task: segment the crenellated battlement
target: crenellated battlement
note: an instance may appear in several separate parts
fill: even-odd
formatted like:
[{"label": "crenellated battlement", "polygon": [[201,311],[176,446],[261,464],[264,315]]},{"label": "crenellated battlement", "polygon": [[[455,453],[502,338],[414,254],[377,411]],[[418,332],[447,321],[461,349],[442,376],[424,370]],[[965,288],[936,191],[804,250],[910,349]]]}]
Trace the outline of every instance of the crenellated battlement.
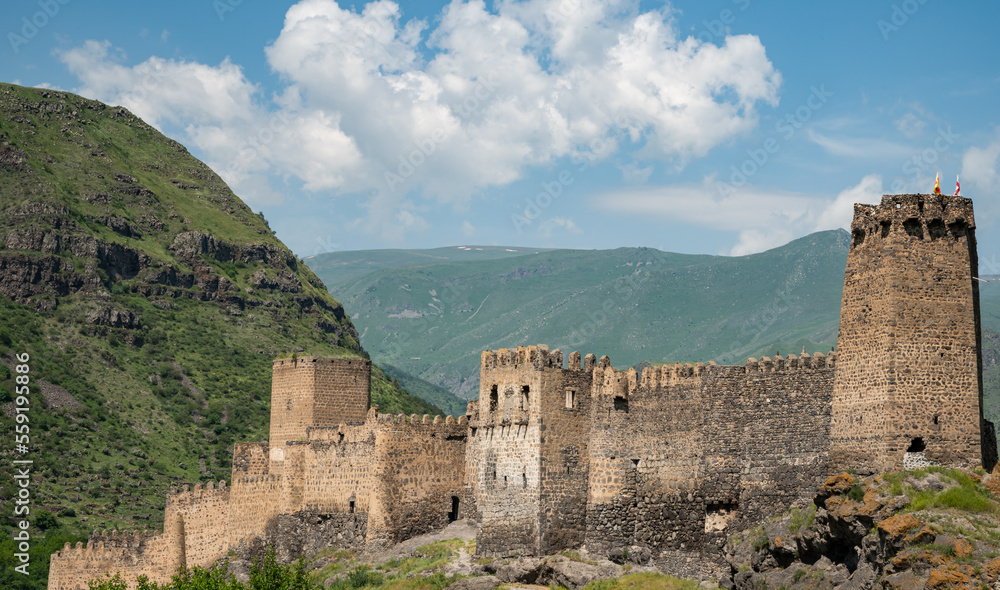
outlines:
[{"label": "crenellated battlement", "polygon": [[367,359],[346,357],[342,358],[338,357],[297,356],[288,358],[279,358],[274,360],[272,365],[273,369],[297,369],[304,370],[313,368],[319,366],[347,366],[370,367],[371,361]]},{"label": "crenellated battlement", "polygon": [[734,370],[749,377],[761,373],[786,373],[798,371],[812,371],[835,368],[836,352],[825,355],[820,351],[812,355],[808,354],[766,357],[760,359],[749,358],[743,366],[721,366],[712,361],[708,363],[678,363],[644,368],[641,374],[637,373],[633,367],[623,371],[616,370],[603,356],[594,372],[594,395],[609,395],[626,399],[640,391],[652,391],[686,383],[696,383],[707,377]]},{"label": "crenellated battlement", "polygon": [[852,249],[867,243],[874,244],[886,239],[909,238],[931,241],[945,239],[964,240],[975,227],[972,200],[964,197],[938,194],[904,194],[900,195],[884,195],[880,205],[856,204],[852,226]]},{"label": "crenellated battlement", "polygon": [[226,484],[225,479],[218,482],[210,481],[204,484],[200,483],[184,484],[172,487],[170,493],[167,498],[168,502],[172,499],[179,501],[187,499],[194,499],[212,496],[216,493],[227,493],[230,489]]},{"label": "crenellated battlement", "polygon": [[564,367],[564,356],[562,351],[557,349],[550,352],[548,346],[544,344],[521,346],[512,349],[486,350],[481,353],[481,370],[486,371],[498,369],[513,368],[539,369],[549,368],[562,369],[570,371],[579,371],[590,372],[599,364],[594,354],[588,354],[581,359],[581,354],[577,351],[570,352]]},{"label": "crenellated battlement", "polygon": [[826,355],[820,351],[810,355],[804,352],[800,355],[791,354],[785,357],[778,355],[771,357],[763,357],[759,360],[751,357],[746,362],[745,366],[748,373],[758,372],[765,373],[786,371],[831,369],[835,368],[837,354],[833,351]]}]

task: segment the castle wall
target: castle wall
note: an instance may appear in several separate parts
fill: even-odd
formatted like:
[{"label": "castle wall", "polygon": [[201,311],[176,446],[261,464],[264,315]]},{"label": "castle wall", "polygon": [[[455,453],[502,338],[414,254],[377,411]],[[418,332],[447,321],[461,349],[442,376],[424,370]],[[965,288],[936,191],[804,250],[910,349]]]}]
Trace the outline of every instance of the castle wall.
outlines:
[{"label": "castle wall", "polygon": [[206,486],[197,483],[190,491],[185,485],[183,491],[167,496],[164,517],[164,528],[166,532],[174,528],[183,530],[183,548],[184,562],[188,567],[197,566],[204,567],[225,556],[228,551],[231,537],[230,520],[230,497],[231,491],[223,482],[217,489],[211,482]]},{"label": "castle wall", "polygon": [[116,530],[110,535],[105,532],[100,534],[95,533],[87,543],[65,544],[64,548],[50,556],[48,590],[86,590],[89,586],[89,581],[104,578],[119,571],[124,581],[132,588],[136,586],[138,577],[145,574],[152,582],[167,583],[180,565],[175,562],[176,556],[174,539],[164,535],[150,536],[138,533],[119,534]]},{"label": "castle wall", "polygon": [[407,416],[401,414],[395,417],[382,415],[375,430],[374,461],[371,466],[374,475],[367,530],[367,543],[379,545],[394,543],[441,528],[462,516],[462,507],[474,501],[464,495],[464,463],[468,426],[464,416],[457,421],[453,417]]},{"label": "castle wall", "polygon": [[288,500],[289,506],[282,512],[289,513],[304,510],[320,513],[367,514],[373,485],[375,457],[375,441],[374,422],[359,426],[343,426],[335,428],[310,428],[308,442],[289,444],[287,455],[302,465],[302,477],[299,483],[301,490],[297,503]]},{"label": "castle wall", "polygon": [[600,553],[634,546],[647,547],[662,566],[693,575],[711,573],[713,564],[722,567],[720,550],[726,533],[761,522],[767,515],[809,498],[828,473],[829,417],[834,372],[823,355],[790,357],[749,361],[746,367],[670,366],[645,370],[640,378],[634,370],[623,372],[601,367],[594,371],[591,412],[590,473],[586,542],[590,551]]},{"label": "castle wall", "polygon": [[922,451],[929,460],[948,465],[974,467],[983,463],[981,360],[979,354],[981,340],[978,311],[978,264],[975,245],[975,227],[971,199],[942,195],[886,195],[879,206],[856,205],[852,231],[852,243],[847,262],[838,345],[840,360],[833,405],[833,463],[839,470],[851,466],[874,472],[902,468],[906,451]]},{"label": "castle wall", "polygon": [[230,544],[234,545],[261,535],[270,519],[278,514],[282,489],[282,477],[269,472],[269,452],[270,448],[268,443],[244,443],[234,445],[234,454],[228,526]]}]

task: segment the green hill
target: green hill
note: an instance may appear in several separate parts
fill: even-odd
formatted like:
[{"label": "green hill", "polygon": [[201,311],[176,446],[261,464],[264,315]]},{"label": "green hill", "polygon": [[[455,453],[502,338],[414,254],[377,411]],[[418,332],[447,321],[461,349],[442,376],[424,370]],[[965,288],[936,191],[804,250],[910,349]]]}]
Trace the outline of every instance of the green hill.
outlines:
[{"label": "green hill", "polygon": [[[10,470],[12,458],[32,459],[33,526],[49,529],[45,542],[57,547],[63,537],[94,529],[159,527],[167,490],[178,483],[226,479],[229,475],[233,441],[267,439],[271,361],[292,352],[341,356],[367,356],[348,317],[320,280],[273,235],[265,220],[240,201],[216,174],[184,149],[125,110],[65,93],[0,84],[0,407],[0,431],[14,433],[16,355],[29,355],[30,440],[26,454],[14,454],[12,439],[2,447],[3,462],[0,498],[17,496]],[[373,372],[373,402],[390,412],[441,413],[437,408],[405,393],[396,381],[376,368]],[[10,538],[13,504],[5,501],[0,518],[6,540],[0,550],[3,576],[12,575]],[[0,578],[1,587],[44,587],[44,576],[28,580]],[[32,559],[39,571],[47,567],[47,556]],[[45,549],[35,528],[37,551]]]},{"label": "green hill", "polygon": [[339,284],[365,275],[379,269],[451,261],[480,261],[514,257],[540,253],[552,249],[496,246],[455,246],[430,249],[401,250],[397,249],[348,251],[331,252],[307,257],[303,259],[325,284],[330,285]]}]

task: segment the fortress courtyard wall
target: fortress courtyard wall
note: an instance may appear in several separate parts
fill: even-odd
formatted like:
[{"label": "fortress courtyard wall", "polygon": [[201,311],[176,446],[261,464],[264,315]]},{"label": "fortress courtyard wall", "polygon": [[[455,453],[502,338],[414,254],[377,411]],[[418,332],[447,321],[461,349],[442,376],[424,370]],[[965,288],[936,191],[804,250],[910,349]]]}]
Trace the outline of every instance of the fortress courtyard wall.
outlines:
[{"label": "fortress courtyard wall", "polygon": [[677,365],[645,369],[640,377],[633,369],[622,373],[611,368],[603,358],[594,374],[590,450],[590,477],[586,541],[588,550],[599,553],[639,546],[647,549],[661,566],[692,575],[714,573],[712,567],[723,568],[720,551],[727,533],[760,523],[769,515],[810,499],[817,485],[828,475],[829,421],[834,369],[829,358],[821,354],[748,360],[747,366]]}]

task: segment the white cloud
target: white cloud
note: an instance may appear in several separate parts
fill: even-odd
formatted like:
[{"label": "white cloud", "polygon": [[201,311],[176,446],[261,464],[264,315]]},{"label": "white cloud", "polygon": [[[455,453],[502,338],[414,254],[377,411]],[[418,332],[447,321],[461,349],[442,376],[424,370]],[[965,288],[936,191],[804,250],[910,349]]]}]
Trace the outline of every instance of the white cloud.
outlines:
[{"label": "white cloud", "polygon": [[673,185],[607,193],[593,198],[591,204],[597,208],[616,214],[661,218],[665,221],[685,223],[715,230],[737,232],[737,243],[726,253],[732,255],[751,254],[782,245],[795,238],[817,231],[849,227],[853,216],[853,203],[879,203],[883,184],[879,175],[867,175],[858,184],[841,191],[835,198],[799,193],[775,191],[746,185],[718,197],[713,177],[706,178],[701,185]]},{"label": "white cloud", "polygon": [[839,193],[832,203],[827,206],[818,216],[812,231],[817,231],[840,228],[849,229],[853,218],[855,203],[880,203],[883,190],[881,175],[871,174],[864,177],[858,185],[849,188]]},{"label": "white cloud", "polygon": [[1000,184],[1000,126],[994,130],[994,136],[985,146],[974,146],[967,149],[962,157],[961,177],[962,187],[962,194],[976,199],[977,217],[981,221],[995,218],[1000,207],[1000,201],[998,191]]},{"label": "white cloud", "polygon": [[[530,167],[549,165],[567,155],[604,159],[628,145],[642,158],[662,160],[673,170],[757,125],[759,105],[776,105],[781,79],[757,36],[727,36],[720,46],[681,36],[670,9],[641,11],[638,0],[571,0],[550,0],[502,1],[489,9],[482,0],[452,1],[430,27],[421,19],[404,22],[399,5],[388,0],[371,1],[359,13],[329,0],[302,0],[288,9],[280,35],[265,49],[269,64],[285,85],[269,102],[229,59],[215,66],[154,57],[132,67],[106,42],[91,41],[60,56],[81,82],[80,93],[125,105],[152,124],[182,126],[188,138],[240,190],[260,193],[260,174],[288,175],[301,181],[306,190],[377,194],[371,217],[360,226],[384,234],[426,227],[411,199],[430,199],[462,206],[480,189],[505,185],[523,177]],[[290,121],[268,141],[262,141],[276,112]],[[633,164],[631,170],[643,180],[649,169]]]},{"label": "white cloud", "polygon": [[[112,104],[124,106],[153,126],[160,128],[169,125],[184,129],[185,142],[203,152],[206,162],[223,177],[238,194],[252,206],[280,203],[283,196],[268,185],[268,173],[291,174],[301,179],[309,190],[334,189],[343,185],[348,171],[358,166],[361,156],[352,140],[338,129],[339,116],[330,116],[321,111],[301,113],[288,109],[270,112],[260,102],[256,86],[246,79],[241,68],[226,59],[217,66],[154,57],[134,66],[121,65],[124,55],[113,53],[109,42],[88,41],[82,46],[60,53],[59,57],[82,84],[76,91]],[[312,155],[301,159],[303,151]]]},{"label": "white cloud", "polygon": [[538,227],[538,232],[541,238],[546,239],[552,238],[554,230],[562,230],[568,233],[577,234],[581,234],[582,230],[570,219],[561,217],[554,217],[541,222]]},{"label": "white cloud", "polygon": [[974,146],[967,149],[962,158],[961,176],[969,186],[990,194],[996,190],[1000,177],[997,164],[1000,157],[1000,128],[997,128],[995,138],[989,143],[982,147]]},{"label": "white cloud", "polygon": [[912,154],[913,149],[906,145],[882,139],[861,137],[850,137],[836,138],[822,134],[813,129],[807,129],[807,136],[809,140],[823,148],[832,155],[867,159],[876,158],[888,158],[901,159]]}]

